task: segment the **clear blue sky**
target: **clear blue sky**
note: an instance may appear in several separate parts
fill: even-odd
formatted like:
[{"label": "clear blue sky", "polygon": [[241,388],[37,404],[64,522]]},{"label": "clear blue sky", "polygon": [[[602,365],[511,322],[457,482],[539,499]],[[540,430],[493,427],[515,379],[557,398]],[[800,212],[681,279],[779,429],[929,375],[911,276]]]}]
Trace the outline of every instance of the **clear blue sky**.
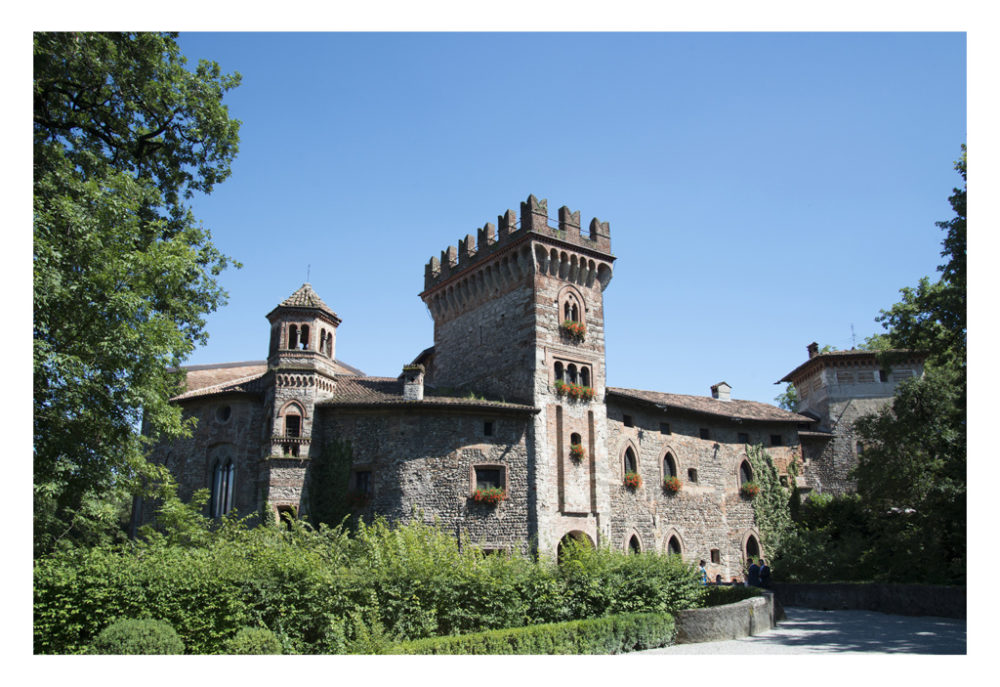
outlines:
[{"label": "clear blue sky", "polygon": [[243,84],[225,98],[233,115],[242,121],[240,152],[231,178],[193,206],[221,250],[245,264],[221,275],[231,302],[209,318],[210,343],[188,359],[190,364],[264,359],[269,336],[265,313],[308,280],[341,318],[336,357],[373,375],[392,376],[433,341],[433,321],[420,299],[425,261],[533,194],[549,200],[550,216],[562,205],[610,223],[616,272],[605,294],[608,384],[705,396],[714,382],[729,381],[734,397],[770,402],[782,388],[773,383],[804,360],[809,341],[845,348],[880,330],[873,318],[899,299],[899,289],[936,272],[943,234],[934,222],[953,216],[947,198],[960,180],[952,165],[966,139],[966,42],[962,33],[182,33],[179,45],[192,62],[205,57],[243,75]]}]

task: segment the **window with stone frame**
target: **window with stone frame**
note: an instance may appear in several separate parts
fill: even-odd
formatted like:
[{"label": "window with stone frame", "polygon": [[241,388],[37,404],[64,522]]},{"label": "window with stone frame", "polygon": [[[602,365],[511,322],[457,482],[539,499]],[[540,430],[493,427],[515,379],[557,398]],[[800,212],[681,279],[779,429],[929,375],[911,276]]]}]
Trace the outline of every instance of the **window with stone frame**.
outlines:
[{"label": "window with stone frame", "polygon": [[209,513],[211,518],[219,518],[233,510],[234,506],[234,493],[236,473],[235,458],[235,446],[224,444],[212,448],[209,452],[210,470],[210,490]]},{"label": "window with stone frame", "polygon": [[623,457],[623,470],[625,474],[638,472],[638,466],[636,453],[631,446],[626,448]]},{"label": "window with stone frame", "polygon": [[672,477],[677,477],[678,475],[677,464],[675,459],[671,452],[668,451],[663,458],[663,478]]},{"label": "window with stone frame", "polygon": [[472,491],[480,489],[498,489],[506,491],[507,487],[506,482],[506,467],[502,465],[491,464],[473,465],[472,476],[473,478]]},{"label": "window with stone frame", "polygon": [[373,492],[373,486],[372,471],[369,469],[355,469],[352,473],[351,488],[354,493],[359,496],[371,496]]}]

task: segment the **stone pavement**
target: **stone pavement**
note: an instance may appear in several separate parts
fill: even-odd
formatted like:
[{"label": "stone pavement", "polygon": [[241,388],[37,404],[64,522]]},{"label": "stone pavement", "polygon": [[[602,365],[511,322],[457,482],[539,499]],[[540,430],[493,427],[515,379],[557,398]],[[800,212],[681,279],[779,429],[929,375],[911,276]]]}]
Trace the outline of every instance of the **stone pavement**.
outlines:
[{"label": "stone pavement", "polygon": [[871,611],[851,610],[826,611],[791,607],[785,609],[786,617],[776,628],[766,633],[741,639],[681,645],[637,652],[641,654],[693,654],[740,655],[849,653],[854,654],[966,654],[966,621],[946,618],[890,615]]}]

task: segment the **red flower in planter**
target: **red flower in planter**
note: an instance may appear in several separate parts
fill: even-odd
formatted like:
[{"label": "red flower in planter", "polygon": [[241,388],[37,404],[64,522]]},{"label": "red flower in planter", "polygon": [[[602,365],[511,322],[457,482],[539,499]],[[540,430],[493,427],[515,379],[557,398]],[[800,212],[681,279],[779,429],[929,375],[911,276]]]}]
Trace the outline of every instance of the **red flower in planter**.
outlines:
[{"label": "red flower in planter", "polygon": [[476,489],[472,496],[473,500],[479,503],[484,503],[490,505],[496,505],[507,498],[507,494],[504,490],[497,487]]},{"label": "red flower in planter", "polygon": [[636,489],[642,486],[642,481],[641,477],[638,473],[629,471],[625,473],[623,483],[627,487],[631,489]]},{"label": "red flower in planter", "polygon": [[578,341],[582,341],[585,339],[586,331],[586,327],[583,323],[570,320],[567,320],[561,323],[561,329],[570,337]]},{"label": "red flower in planter", "polygon": [[579,461],[585,457],[586,453],[582,445],[578,444],[570,444],[570,457],[574,459]]},{"label": "red flower in planter", "polygon": [[750,481],[741,485],[740,490],[742,495],[747,498],[752,499],[756,497],[760,492],[760,488],[757,482]]},{"label": "red flower in planter", "polygon": [[675,476],[669,476],[664,479],[663,486],[664,490],[669,493],[677,493],[681,488],[681,483],[679,479]]}]

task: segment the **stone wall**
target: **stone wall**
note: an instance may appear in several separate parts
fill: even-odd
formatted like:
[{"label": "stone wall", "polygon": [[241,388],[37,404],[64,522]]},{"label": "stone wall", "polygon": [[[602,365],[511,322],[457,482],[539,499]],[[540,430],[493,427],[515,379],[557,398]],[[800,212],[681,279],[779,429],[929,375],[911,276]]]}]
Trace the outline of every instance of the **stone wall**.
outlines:
[{"label": "stone wall", "polygon": [[[188,501],[196,489],[211,488],[213,463],[219,458],[224,463],[231,457],[235,467],[233,498],[235,509],[244,514],[257,512],[260,487],[258,483],[258,461],[264,441],[265,419],[263,405],[259,398],[244,394],[234,394],[187,401],[184,406],[184,418],[195,418],[196,424],[191,436],[155,446],[149,458],[152,462],[166,465],[177,481],[179,498]],[[141,521],[147,522],[152,518],[156,503],[144,503]]]},{"label": "stone wall", "polygon": [[699,609],[680,610],[676,615],[676,633],[674,644],[685,644],[714,641],[722,641],[756,635],[773,629],[781,616],[780,606],[776,606],[775,595],[765,591],[761,596],[744,600],[731,604]]},{"label": "stone wall", "polygon": [[[739,425],[710,417],[652,412],[639,405],[615,405],[608,406],[608,470],[611,475],[611,544],[624,550],[633,534],[638,538],[642,550],[667,551],[671,537],[676,537],[685,560],[692,562],[705,559],[711,580],[719,573],[727,582],[734,577],[742,579],[747,537],[761,538],[754,525],[753,504],[740,495],[739,466],[746,459],[745,444],[736,442],[738,432],[747,432],[751,443],[767,442],[772,434],[781,434],[783,446],[767,447],[780,473],[785,472],[790,461],[797,455],[796,429],[788,423]],[[623,486],[625,450],[630,446],[636,455],[643,486],[634,490]],[[673,456],[682,487],[676,494],[663,490],[664,457],[668,452]],[[720,563],[711,563],[711,549],[719,549]],[[709,429],[709,439],[700,439],[701,428]],[[661,423],[669,423],[669,434],[661,430]],[[631,427],[624,425],[624,415],[630,416]],[[690,470],[696,470],[697,481],[692,481]]]},{"label": "stone wall", "polygon": [[[365,515],[382,514],[391,520],[405,521],[416,518],[428,523],[436,522],[445,530],[490,549],[518,549],[525,552],[537,533],[531,514],[534,504],[531,480],[533,457],[530,448],[531,420],[523,414],[496,414],[489,411],[469,412],[424,410],[419,412],[376,410],[357,412],[341,409],[323,409],[314,428],[314,452],[320,450],[325,441],[350,441],[353,467],[372,471],[372,500],[359,511]],[[474,467],[479,466],[503,466],[506,480],[507,499],[495,507],[475,502],[470,498],[475,486]],[[492,422],[492,435],[485,434],[485,422]]]}]

